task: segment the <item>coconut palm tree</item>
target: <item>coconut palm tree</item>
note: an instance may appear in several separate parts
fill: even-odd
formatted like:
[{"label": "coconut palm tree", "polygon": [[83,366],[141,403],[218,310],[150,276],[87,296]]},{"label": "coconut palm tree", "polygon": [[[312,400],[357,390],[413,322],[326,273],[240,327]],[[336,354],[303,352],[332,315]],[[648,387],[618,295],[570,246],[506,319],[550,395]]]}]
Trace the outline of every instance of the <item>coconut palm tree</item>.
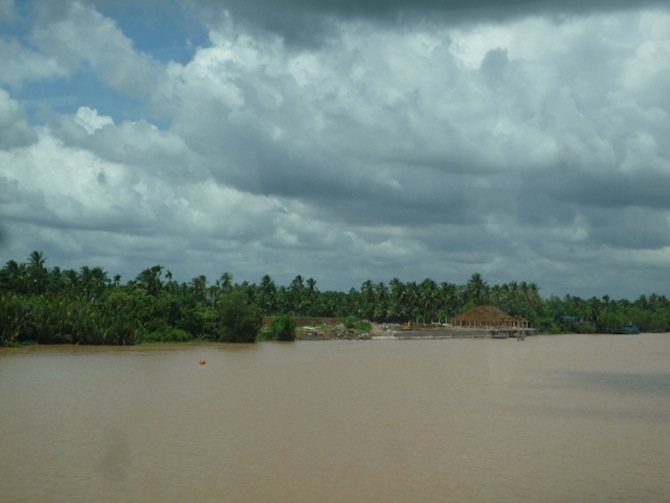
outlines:
[{"label": "coconut palm tree", "polygon": [[440,285],[440,300],[445,316],[449,318],[457,312],[459,303],[457,287],[456,285],[448,282],[442,282]]},{"label": "coconut palm tree", "polygon": [[316,287],[316,280],[310,277],[306,280],[305,285],[306,286],[305,293],[305,306],[306,314],[313,316],[316,314],[315,311],[318,307],[318,290]]},{"label": "coconut palm tree", "polygon": [[202,302],[206,302],[207,286],[207,279],[205,275],[201,275],[192,279],[190,285],[190,290],[193,296],[197,301]]},{"label": "coconut palm tree", "polygon": [[138,286],[146,291],[148,295],[157,296],[163,288],[161,277],[163,266],[159,265],[155,265],[148,269],[143,270],[137,277],[136,279]]},{"label": "coconut palm tree", "polygon": [[233,281],[233,276],[230,272],[226,271],[221,275],[219,279],[219,283],[220,287],[224,293],[228,293],[232,292],[234,286]]},{"label": "coconut palm tree", "polygon": [[35,294],[43,294],[46,290],[48,273],[47,269],[44,265],[46,261],[42,252],[34,251],[29,255],[27,268],[26,268],[28,284],[28,292]]},{"label": "coconut palm tree", "polygon": [[433,279],[426,278],[418,285],[418,306],[422,314],[423,321],[432,321],[438,318],[438,310],[440,306],[440,301],[437,284]]},{"label": "coconut palm tree", "polygon": [[474,273],[468,281],[466,287],[465,294],[467,303],[473,302],[476,305],[483,305],[488,302],[489,292],[489,287],[482,277],[479,273]]},{"label": "coconut palm tree", "polygon": [[288,288],[287,297],[289,304],[289,311],[296,315],[303,314],[302,310],[303,310],[305,299],[305,286],[303,277],[301,275],[297,275],[291,282]]},{"label": "coconut palm tree", "polygon": [[259,288],[260,291],[259,296],[259,303],[264,315],[272,314],[275,312],[277,304],[277,289],[276,285],[270,276],[266,274],[261,278],[261,282]]},{"label": "coconut palm tree", "polygon": [[0,288],[4,291],[17,293],[18,294],[27,293],[27,277],[26,266],[22,263],[18,263],[14,260],[9,260],[0,272]]},{"label": "coconut palm tree", "polygon": [[373,282],[370,280],[365,280],[361,286],[359,299],[360,303],[357,310],[360,317],[366,319],[371,319],[373,315],[376,299],[375,291]]}]

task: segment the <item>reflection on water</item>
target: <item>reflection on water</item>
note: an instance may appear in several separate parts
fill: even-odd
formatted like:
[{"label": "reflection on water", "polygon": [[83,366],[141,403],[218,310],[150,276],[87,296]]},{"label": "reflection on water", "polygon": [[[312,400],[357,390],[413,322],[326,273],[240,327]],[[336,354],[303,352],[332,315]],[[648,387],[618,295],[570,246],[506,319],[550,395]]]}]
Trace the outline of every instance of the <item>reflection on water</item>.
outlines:
[{"label": "reflection on water", "polygon": [[670,459],[670,403],[668,363],[670,336],[647,334],[638,336],[582,336],[532,337],[522,344],[504,340],[461,340],[269,343],[235,346],[224,345],[142,346],[127,348],[55,347],[0,349],[0,501],[225,501],[229,502],[454,501],[666,501],[670,486],[665,473]]},{"label": "reflection on water", "polygon": [[567,372],[561,371],[554,371],[555,375],[549,379],[558,384],[556,385],[576,389],[586,389],[606,393],[641,393],[664,396],[670,395],[670,373],[652,373],[642,372],[634,373],[626,371],[572,371]]},{"label": "reflection on water", "polygon": [[106,431],[102,432],[102,437],[101,453],[98,465],[98,470],[101,475],[112,480],[122,481],[125,477],[131,460],[131,454],[128,435],[123,429],[117,426],[112,426]]}]

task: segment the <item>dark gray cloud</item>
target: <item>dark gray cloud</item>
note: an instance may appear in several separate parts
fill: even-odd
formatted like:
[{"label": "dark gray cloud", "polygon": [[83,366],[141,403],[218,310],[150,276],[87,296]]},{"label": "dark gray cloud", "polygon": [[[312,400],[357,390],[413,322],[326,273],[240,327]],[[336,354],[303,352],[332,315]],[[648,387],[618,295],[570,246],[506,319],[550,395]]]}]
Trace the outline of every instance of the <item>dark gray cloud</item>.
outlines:
[{"label": "dark gray cloud", "polygon": [[459,20],[464,18],[485,19],[497,19],[506,15],[540,15],[550,13],[581,14],[585,13],[621,10],[634,10],[651,6],[667,6],[666,0],[640,0],[633,2],[626,0],[404,0],[370,0],[366,1],[350,0],[285,0],[279,5],[272,0],[227,0],[223,2],[214,2],[206,0],[199,0],[204,5],[218,5],[249,17],[263,20],[269,18],[271,13],[284,12],[289,15],[298,13],[295,23],[301,23],[305,14],[326,14],[347,17],[363,17],[397,19],[400,13],[425,13],[430,14],[443,13]]},{"label": "dark gray cloud", "polygon": [[564,16],[580,16],[597,13],[639,9],[649,7],[668,7],[667,0],[482,0],[291,0],[280,2],[269,0],[227,0],[223,2],[212,0],[197,0],[202,5],[207,7],[207,16],[212,20],[221,15],[221,8],[228,10],[235,19],[283,36],[289,43],[313,45],[319,45],[330,39],[338,30],[333,24],[334,20],[350,21],[357,19],[405,26],[414,23],[446,23],[450,25],[460,25],[464,23],[492,22],[499,23],[526,16],[550,16],[559,20]]},{"label": "dark gray cloud", "polygon": [[[670,171],[662,172],[647,170],[641,168],[633,172],[619,172],[614,169],[608,169],[601,172],[586,172],[580,167],[569,168],[558,165],[551,171],[543,172],[538,176],[525,180],[523,190],[529,196],[541,193],[548,203],[562,206],[572,204],[576,206],[610,209],[632,207],[660,209],[670,210]],[[537,203],[535,199],[530,199],[530,204]],[[537,213],[531,217],[537,217]]]}]

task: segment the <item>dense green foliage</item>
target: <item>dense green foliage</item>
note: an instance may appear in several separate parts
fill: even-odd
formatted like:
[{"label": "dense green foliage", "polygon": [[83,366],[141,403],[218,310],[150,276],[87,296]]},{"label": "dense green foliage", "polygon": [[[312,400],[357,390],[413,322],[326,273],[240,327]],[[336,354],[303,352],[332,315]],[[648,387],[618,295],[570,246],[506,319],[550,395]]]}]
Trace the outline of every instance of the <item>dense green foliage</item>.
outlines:
[{"label": "dense green foliage", "polygon": [[371,332],[372,326],[370,322],[363,320],[357,320],[350,316],[348,316],[342,320],[344,327],[348,329],[357,330],[363,332]]},{"label": "dense green foliage", "polygon": [[[135,278],[122,285],[119,275],[110,280],[108,273],[101,268],[84,266],[77,270],[46,267],[43,253],[34,251],[23,264],[10,259],[0,271],[0,345],[12,345],[32,341],[40,343],[125,344],[153,341],[189,341],[195,339],[217,341],[253,341],[260,327],[261,316],[341,317],[349,328],[359,327],[362,320],[377,322],[445,322],[458,313],[479,305],[494,305],[513,315],[525,316],[539,331],[547,333],[578,332],[622,332],[625,324],[638,325],[641,331],[667,331],[670,326],[670,303],[666,297],[654,294],[640,296],[636,301],[610,299],[608,295],[584,299],[573,296],[541,298],[537,284],[522,281],[490,286],[477,272],[463,285],[426,279],[421,282],[403,282],[394,277],[389,283],[364,281],[359,289],[353,288],[347,292],[319,291],[314,279],[297,276],[287,286],[277,286],[269,275],[263,276],[259,284],[235,283],[231,274],[226,272],[212,284],[202,275],[185,284],[174,281],[171,273],[158,264],[141,272]],[[277,325],[272,333],[288,333],[288,328]]]},{"label": "dense green foliage", "polygon": [[255,305],[248,302],[241,293],[237,292],[227,294],[218,304],[217,309],[220,321],[217,340],[221,342],[250,343],[255,342],[256,336],[262,325],[262,315],[260,309]]},{"label": "dense green foliage", "polygon": [[263,339],[266,340],[289,341],[294,341],[296,338],[296,332],[297,326],[294,317],[290,315],[282,314],[272,319],[272,320],[268,325],[264,332]]}]

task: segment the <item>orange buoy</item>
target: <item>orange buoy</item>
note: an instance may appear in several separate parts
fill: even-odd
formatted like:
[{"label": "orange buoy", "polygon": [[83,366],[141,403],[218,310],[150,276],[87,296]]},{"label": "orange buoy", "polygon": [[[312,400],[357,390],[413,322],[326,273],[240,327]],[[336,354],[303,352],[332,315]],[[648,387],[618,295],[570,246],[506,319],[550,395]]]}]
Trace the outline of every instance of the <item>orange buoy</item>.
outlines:
[{"label": "orange buoy", "polygon": [[203,358],[202,357],[199,361],[199,365],[206,365],[206,360]]}]

